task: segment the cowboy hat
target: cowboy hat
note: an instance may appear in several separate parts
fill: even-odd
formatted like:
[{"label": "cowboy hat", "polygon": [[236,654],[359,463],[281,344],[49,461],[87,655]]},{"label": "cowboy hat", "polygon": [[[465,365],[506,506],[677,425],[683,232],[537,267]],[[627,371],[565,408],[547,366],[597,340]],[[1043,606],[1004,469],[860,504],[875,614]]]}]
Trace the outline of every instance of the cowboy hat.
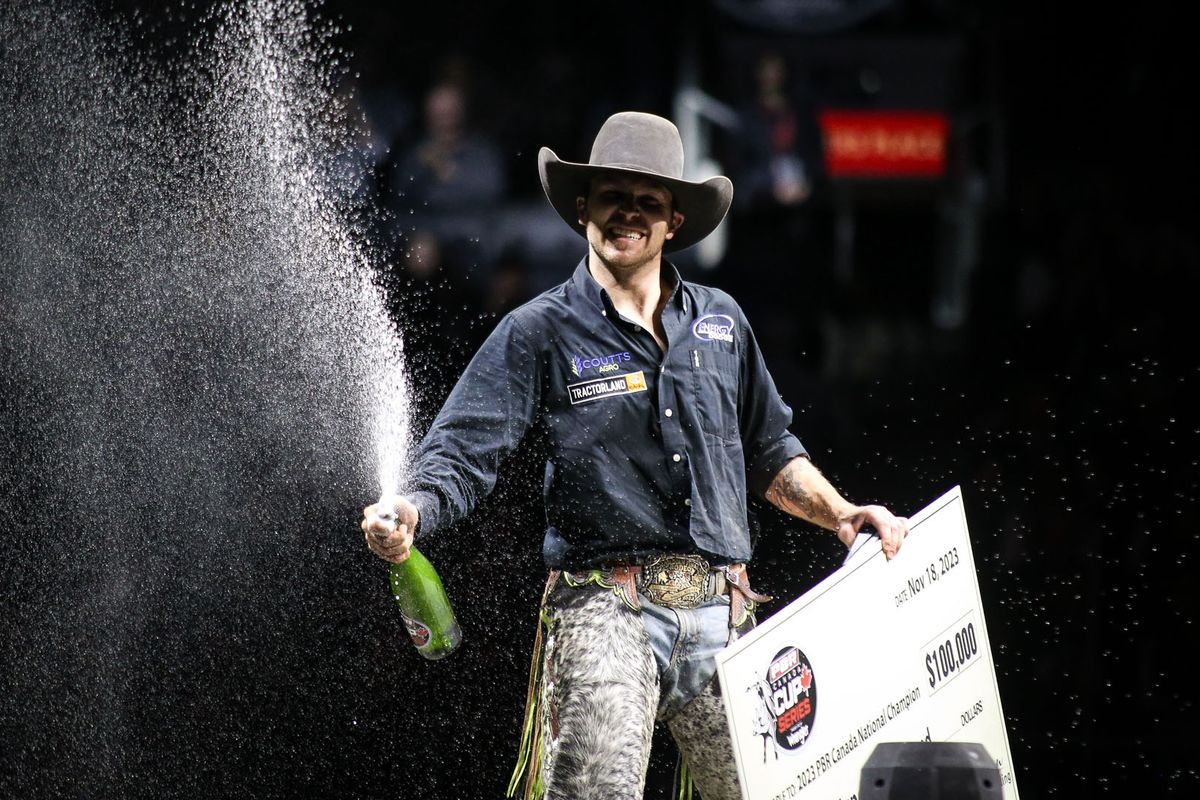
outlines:
[{"label": "cowboy hat", "polygon": [[723,176],[715,176],[701,182],[683,181],[684,152],[680,135],[675,125],[662,117],[640,112],[620,112],[608,118],[597,133],[588,163],[563,162],[548,146],[540,149],[538,160],[539,173],[543,188],[551,205],[574,230],[586,237],[586,227],[579,223],[576,197],[587,197],[590,179],[599,173],[610,172],[645,177],[662,183],[672,193],[676,210],[685,215],[685,222],[664,246],[665,251],[681,250],[700,241],[715,229],[728,211],[733,193],[732,181]]}]

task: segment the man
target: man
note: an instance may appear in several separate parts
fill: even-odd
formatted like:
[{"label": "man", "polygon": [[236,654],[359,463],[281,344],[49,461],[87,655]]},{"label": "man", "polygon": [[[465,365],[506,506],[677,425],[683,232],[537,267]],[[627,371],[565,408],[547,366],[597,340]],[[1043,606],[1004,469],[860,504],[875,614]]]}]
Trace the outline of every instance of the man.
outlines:
[{"label": "man", "polygon": [[908,524],[881,506],[857,506],[842,498],[812,464],[800,442],[787,430],[792,414],[779,398],[742,311],[726,293],[684,282],[662,254],[694,244],[715,229],[729,208],[733,186],[721,175],[702,182],[683,181],[683,148],[675,126],[661,117],[625,111],[608,119],[597,135],[588,164],[564,162],[546,147],[538,155],[543,188],[556,211],[588,241],[588,252],[571,279],[505,316],[468,366],[416,455],[414,491],[395,502],[396,528],[378,518],[379,506],[365,508],[363,526],[369,548],[388,561],[403,561],[413,540],[464,516],[493,487],[501,461],[535,424],[547,433],[545,560],[551,571],[543,602],[544,653],[535,653],[524,751],[509,794],[525,771],[525,795],[552,798],[639,798],[642,794],[655,718],[667,722],[704,800],[741,797],[712,655],[753,625],[754,594],[744,569],[751,556],[746,513],[748,488],[787,512],[836,532],[847,546],[867,523],[874,527],[889,559],[899,550]]}]

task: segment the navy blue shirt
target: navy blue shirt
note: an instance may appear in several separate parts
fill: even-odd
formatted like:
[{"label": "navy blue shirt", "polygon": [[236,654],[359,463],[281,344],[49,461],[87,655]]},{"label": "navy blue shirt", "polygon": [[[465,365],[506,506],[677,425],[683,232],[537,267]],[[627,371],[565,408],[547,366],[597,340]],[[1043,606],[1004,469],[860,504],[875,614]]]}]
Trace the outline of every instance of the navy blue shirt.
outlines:
[{"label": "navy blue shirt", "polygon": [[783,465],[806,450],[788,430],[792,415],[777,392],[743,312],[726,292],[682,281],[674,267],[663,262],[674,285],[661,317],[667,343],[665,356],[651,333],[618,313],[608,295],[589,274],[585,258],[569,281],[535,298],[504,317],[468,366],[418,449],[411,498],[420,512],[418,540],[466,515],[493,488],[501,463],[534,425],[543,426],[550,445],[544,484],[547,524],[543,556],[550,567],[578,568],[642,557],[659,552],[699,552],[717,563],[745,562],[752,556],[746,509],[748,488],[761,496]]}]

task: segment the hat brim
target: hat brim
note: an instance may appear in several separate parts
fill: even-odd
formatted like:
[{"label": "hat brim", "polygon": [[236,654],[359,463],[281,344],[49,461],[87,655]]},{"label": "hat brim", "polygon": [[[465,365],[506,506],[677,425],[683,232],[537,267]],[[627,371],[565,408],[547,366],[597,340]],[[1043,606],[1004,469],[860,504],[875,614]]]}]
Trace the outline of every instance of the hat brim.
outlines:
[{"label": "hat brim", "polygon": [[733,188],[731,181],[726,176],[716,176],[697,183],[638,169],[563,161],[547,146],[539,151],[538,162],[539,174],[544,191],[552,207],[571,228],[586,238],[586,226],[579,222],[576,197],[587,196],[591,179],[601,173],[625,174],[661,182],[673,195],[676,210],[684,215],[685,220],[672,239],[666,241],[663,249],[668,252],[679,251],[697,243],[710,234],[724,218],[732,202]]}]

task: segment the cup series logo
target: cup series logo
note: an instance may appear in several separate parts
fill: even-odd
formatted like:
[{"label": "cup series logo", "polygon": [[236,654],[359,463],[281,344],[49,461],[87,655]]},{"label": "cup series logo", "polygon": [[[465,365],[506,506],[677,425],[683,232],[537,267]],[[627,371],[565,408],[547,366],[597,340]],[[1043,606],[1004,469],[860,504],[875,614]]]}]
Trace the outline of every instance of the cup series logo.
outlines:
[{"label": "cup series logo", "polygon": [[764,678],[747,688],[756,694],[754,735],[764,736],[764,761],[766,757],[766,746],[769,741],[773,743],[777,758],[780,748],[789,751],[796,751],[806,743],[811,733],[817,709],[817,689],[812,668],[805,654],[793,645],[778,651],[768,666]]}]

